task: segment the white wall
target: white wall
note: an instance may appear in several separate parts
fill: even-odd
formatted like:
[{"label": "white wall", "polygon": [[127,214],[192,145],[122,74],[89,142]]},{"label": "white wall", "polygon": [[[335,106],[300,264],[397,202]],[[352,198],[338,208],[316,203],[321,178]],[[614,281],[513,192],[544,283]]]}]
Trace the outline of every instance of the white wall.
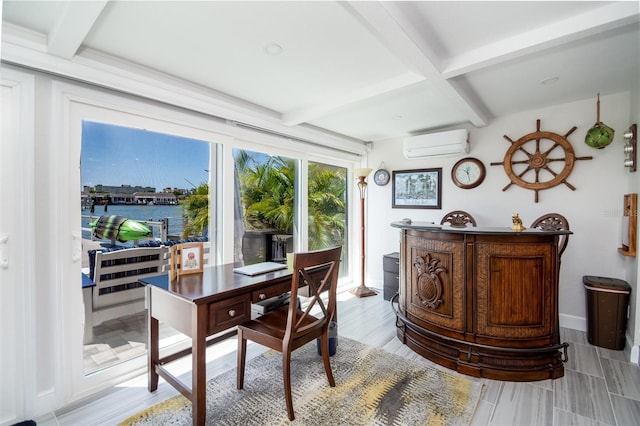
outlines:
[{"label": "white wall", "polygon": [[[631,284],[632,288],[630,304],[628,335],[631,336],[632,345],[631,354],[631,360],[637,364],[640,360],[640,308],[640,294],[637,279],[640,270],[640,266],[637,257],[628,259],[626,280]],[[633,123],[640,125],[640,82],[636,82],[636,86],[631,93],[630,124]],[[636,193],[640,192],[640,172],[627,174],[628,193]]]},{"label": "white wall", "polygon": [[[442,209],[393,209],[391,205],[392,189],[391,184],[381,187],[371,183],[368,191],[367,256],[368,286],[382,288],[383,277],[382,258],[384,254],[399,250],[399,231],[389,226],[390,222],[408,217],[415,221],[431,221],[439,223],[444,214],[452,210],[465,210],[472,214],[480,226],[511,226],[511,213],[518,212],[526,226],[545,213],[556,212],[566,216],[573,232],[563,257],[560,279],[560,325],[585,330],[585,293],[582,282],[583,275],[605,276],[622,279],[636,278],[624,272],[632,261],[618,253],[623,196],[628,190],[628,173],[623,166],[623,131],[629,127],[631,93],[601,96],[601,121],[616,130],[615,139],[608,147],[597,151],[584,143],[585,134],[596,122],[596,98],[511,115],[495,119],[486,128],[470,129],[471,152],[467,155],[454,157],[407,160],[402,155],[402,140],[391,140],[375,143],[369,156],[369,166],[376,170],[383,161],[387,171],[439,167],[443,169]],[[573,191],[563,184],[539,193],[539,203],[534,203],[534,192],[514,185],[502,192],[509,180],[502,166],[491,166],[490,162],[501,162],[510,144],[502,135],[507,135],[513,140],[535,131],[537,118],[541,120],[541,130],[565,135],[574,125],[578,129],[568,136],[577,156],[593,156],[592,160],[577,161],[567,181],[577,188]],[[476,157],[483,162],[487,170],[485,181],[476,189],[464,190],[453,185],[450,175],[453,164],[464,156]]]}]

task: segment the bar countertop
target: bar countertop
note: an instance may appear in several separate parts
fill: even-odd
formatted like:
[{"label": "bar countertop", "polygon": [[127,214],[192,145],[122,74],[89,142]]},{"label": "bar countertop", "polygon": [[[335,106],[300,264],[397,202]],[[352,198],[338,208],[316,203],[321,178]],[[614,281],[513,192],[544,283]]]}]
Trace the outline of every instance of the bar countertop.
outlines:
[{"label": "bar countertop", "polygon": [[516,235],[520,234],[527,235],[537,234],[554,235],[568,235],[573,233],[568,230],[547,231],[535,228],[528,228],[522,231],[517,231],[513,230],[508,227],[468,227],[460,228],[447,225],[441,225],[430,222],[418,222],[399,221],[391,223],[391,226],[400,229],[433,232],[442,232],[468,234],[484,234],[488,235],[495,234],[509,234]]}]

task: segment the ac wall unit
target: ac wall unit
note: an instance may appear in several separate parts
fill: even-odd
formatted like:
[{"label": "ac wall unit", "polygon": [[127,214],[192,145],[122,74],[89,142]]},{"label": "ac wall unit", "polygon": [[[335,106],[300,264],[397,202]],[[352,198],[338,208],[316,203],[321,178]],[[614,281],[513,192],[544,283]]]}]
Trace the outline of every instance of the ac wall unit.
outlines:
[{"label": "ac wall unit", "polygon": [[404,139],[404,154],[406,158],[412,159],[436,156],[444,156],[457,154],[468,153],[469,151],[468,132],[464,129],[455,130],[408,137]]}]

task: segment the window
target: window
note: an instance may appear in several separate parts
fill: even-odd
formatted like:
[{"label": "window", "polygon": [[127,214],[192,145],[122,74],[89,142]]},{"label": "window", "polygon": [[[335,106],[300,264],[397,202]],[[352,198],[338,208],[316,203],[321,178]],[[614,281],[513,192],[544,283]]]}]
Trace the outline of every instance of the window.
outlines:
[{"label": "window", "polygon": [[[280,156],[273,156],[259,152],[235,149],[233,153],[235,169],[235,260],[249,264],[267,261],[285,262],[287,253],[305,250],[315,250],[342,245],[344,258],[348,260],[347,245],[347,211],[346,168]],[[303,220],[298,213],[300,199],[307,199],[306,240],[297,244]],[[307,164],[307,174],[306,194],[299,196],[298,180],[301,164]],[[346,276],[348,269],[348,262],[341,262],[341,276]]]},{"label": "window", "polygon": [[[121,284],[121,279],[114,277],[112,281],[118,285],[109,285],[109,277],[96,277],[95,270],[95,250],[112,251],[148,246],[189,237],[206,237],[209,223],[209,200],[208,193],[210,146],[208,142],[157,132],[84,120],[82,124],[81,168],[81,194],[83,253],[83,268],[94,282],[100,282],[99,286],[83,290],[92,292],[91,297],[85,298],[85,312],[84,359],[85,375],[146,354],[147,333],[142,288],[138,288],[134,277]],[[164,344],[180,338],[175,331],[165,330]],[[157,264],[165,263],[162,248],[158,247]],[[158,273],[162,273],[162,266],[157,266]]]},{"label": "window", "polygon": [[308,250],[316,250],[343,245],[340,276],[345,276],[348,262],[343,261],[348,258],[347,229],[347,194],[346,183],[347,169],[315,162],[309,162],[308,174]]},{"label": "window", "polygon": [[[90,205],[86,203],[83,211],[82,196],[83,186],[93,187],[92,198],[94,202],[94,219],[106,215],[116,215],[117,209],[123,207],[143,209],[172,206],[172,194],[164,193],[165,188],[174,187],[193,192],[200,186],[216,191],[215,185],[218,177],[218,143],[227,140],[224,135],[212,131],[209,122],[201,117],[145,101],[138,101],[96,90],[80,88],[64,83],[54,82],[52,86],[54,104],[63,106],[53,122],[53,134],[56,142],[43,157],[55,179],[42,192],[51,206],[49,225],[56,227],[57,235],[70,236],[53,240],[46,253],[51,255],[53,264],[59,265],[57,280],[60,290],[52,292],[52,310],[60,309],[62,322],[55,329],[60,338],[56,343],[60,348],[60,367],[69,372],[70,390],[69,398],[80,398],[87,394],[119,383],[147,366],[146,356],[135,356],[125,361],[116,361],[107,368],[92,369],[76,368],[88,359],[83,352],[85,331],[79,324],[85,323],[85,306],[90,307],[82,287],[81,272],[89,273],[88,267],[83,267],[83,258],[88,255],[87,241],[94,244],[113,243],[110,239],[91,242],[82,215],[91,215]],[[114,131],[131,136],[117,153],[126,155],[126,159],[137,158],[154,166],[130,165],[136,172],[124,181],[91,180],[82,174],[83,169],[97,169],[108,164],[112,165],[111,175],[125,175],[126,167],[116,161],[91,161],[87,156],[90,152],[83,147],[83,137],[96,124],[104,125]],[[202,147],[192,171],[195,175],[177,175],[184,186],[174,183],[149,183],[153,179],[161,179],[174,174],[180,161],[180,152],[171,156],[170,163],[166,163],[166,149],[159,141],[163,138],[187,144],[191,141]],[[210,258],[217,259],[219,232],[216,228],[219,218],[216,213],[217,197],[208,197],[209,225],[206,231],[211,244]],[[156,188],[148,194],[137,194],[136,205],[128,205],[130,195],[111,198],[111,191],[104,191],[109,186],[119,187],[126,185]],[[147,148],[139,137],[149,136],[157,142]],[[177,348],[183,346],[182,341],[167,339],[166,344]],[[105,210],[104,200],[97,196],[109,192],[109,200]],[[150,215],[141,217],[156,223],[161,216]],[[146,341],[132,340],[136,347],[145,347]],[[170,220],[167,238],[176,233]],[[134,245],[133,241],[115,241],[119,245]],[[154,228],[153,239],[164,237]],[[101,152],[105,157],[111,153]]]},{"label": "window", "polygon": [[[146,358],[139,356],[87,374],[75,367],[83,363],[83,328],[78,326],[84,319],[80,273],[82,268],[81,259],[86,252],[83,242],[90,239],[90,223],[101,216],[117,214],[120,207],[144,209],[173,205],[173,195],[179,205],[182,195],[199,195],[208,209],[208,219],[193,220],[197,234],[206,233],[211,244],[209,258],[214,263],[243,259],[247,263],[266,259],[284,261],[287,252],[307,250],[308,243],[316,248],[316,241],[328,244],[348,240],[347,218],[332,206],[331,215],[333,222],[326,235],[315,234],[310,240],[310,221],[315,227],[319,223],[308,210],[317,204],[307,202],[307,187],[311,186],[314,198],[320,190],[315,176],[309,181],[308,175],[325,169],[344,177],[346,169],[357,157],[347,153],[326,161],[331,154],[325,152],[301,151],[297,144],[274,147],[259,133],[252,140],[234,137],[206,118],[152,103],[133,100],[98,91],[54,82],[52,103],[63,106],[59,116],[54,116],[51,149],[41,155],[52,175],[57,177],[40,191],[52,207],[45,223],[67,238],[54,239],[46,252],[56,269],[55,280],[61,291],[51,292],[51,311],[57,311],[62,305],[60,326],[51,327],[58,333],[41,336],[62,336],[58,341],[62,371],[70,371],[70,399],[78,398],[120,382],[146,366]],[[84,169],[104,167],[108,162],[93,161],[82,141],[92,127],[97,124],[134,135],[124,147],[111,149],[132,155],[137,154],[154,163],[152,168],[133,166],[141,180],[99,181],[84,175]],[[189,156],[197,161],[191,169],[197,176],[182,176],[185,185],[150,183],[142,178],[168,175],[175,171],[172,163],[166,167],[157,155],[165,151],[159,144],[144,148],[136,134],[193,142],[209,147],[205,151]],[[136,197],[123,191],[110,191],[109,186],[121,189],[123,185],[154,188]],[[177,237],[180,233],[170,219],[166,238]],[[157,222],[166,215],[142,215],[139,220]],[[249,253],[248,237],[258,241],[258,248]],[[185,347],[179,340],[166,341],[175,349]],[[344,182],[337,198],[344,198],[348,189]],[[164,235],[154,228],[152,238],[164,239]],[[342,265],[346,276],[349,262],[345,261]],[[109,238],[92,243],[113,243]],[[122,242],[116,240],[116,244],[135,244],[129,241]],[[94,218],[83,221],[83,214]],[[111,174],[121,174],[120,168]],[[166,217],[177,217],[175,212]],[[335,189],[337,182],[329,186]],[[235,247],[235,255],[229,252]]]},{"label": "window", "polygon": [[235,237],[236,247],[234,251],[237,255],[236,260],[242,260],[246,265],[265,261],[282,262],[286,261],[286,253],[294,251],[295,185],[297,160],[279,156],[271,156],[261,153],[237,149],[233,151],[236,179]]}]

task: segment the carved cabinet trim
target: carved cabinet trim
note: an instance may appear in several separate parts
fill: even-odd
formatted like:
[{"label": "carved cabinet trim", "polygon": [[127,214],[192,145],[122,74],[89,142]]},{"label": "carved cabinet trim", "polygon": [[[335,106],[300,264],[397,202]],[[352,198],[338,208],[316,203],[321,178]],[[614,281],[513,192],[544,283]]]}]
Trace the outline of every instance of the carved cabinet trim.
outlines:
[{"label": "carved cabinet trim", "polygon": [[464,292],[463,285],[464,271],[462,262],[460,261],[464,248],[462,239],[428,242],[421,238],[409,238],[408,243],[411,247],[405,267],[410,273],[406,274],[411,287],[408,293],[408,299],[407,314],[420,324],[435,324],[450,333],[464,333]]},{"label": "carved cabinet trim", "polygon": [[397,317],[398,337],[414,351],[439,364],[469,375],[500,380],[526,381],[563,377],[567,343],[560,343],[558,313],[559,237],[571,231],[545,231],[537,229],[515,232],[506,229],[488,229],[476,228],[443,230],[403,224],[396,227],[401,228],[400,283]]}]

